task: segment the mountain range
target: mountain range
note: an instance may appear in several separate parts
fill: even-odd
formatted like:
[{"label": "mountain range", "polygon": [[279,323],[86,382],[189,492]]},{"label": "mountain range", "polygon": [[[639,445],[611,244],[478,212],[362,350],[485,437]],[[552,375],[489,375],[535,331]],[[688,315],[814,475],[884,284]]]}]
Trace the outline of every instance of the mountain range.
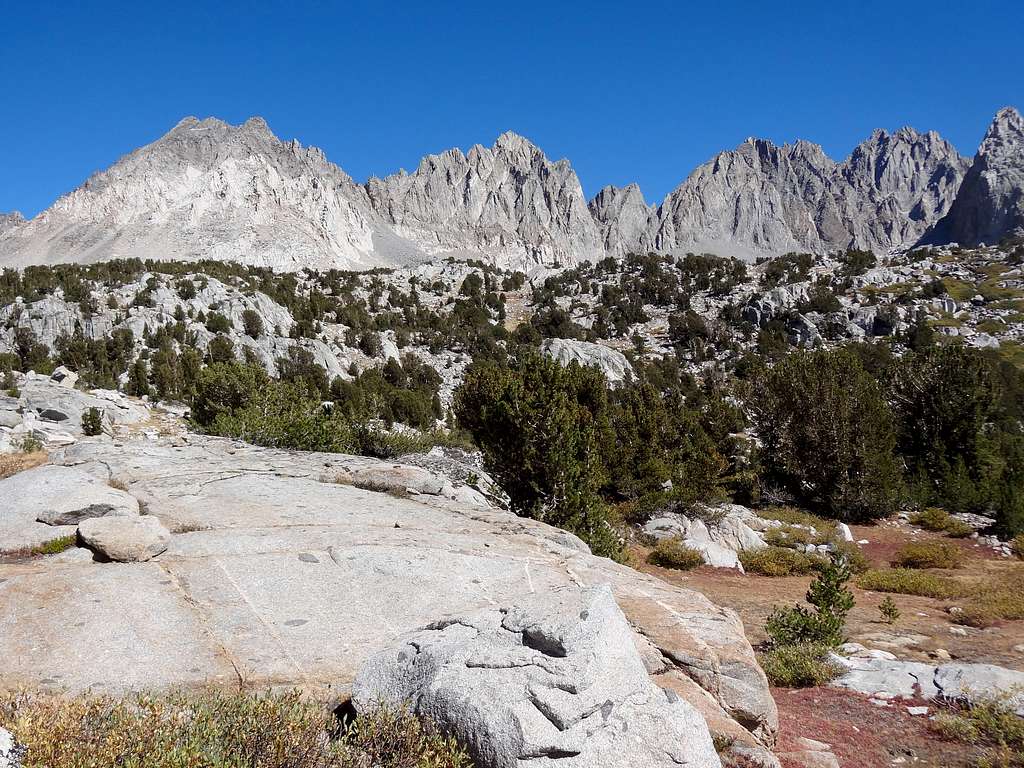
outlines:
[{"label": "mountain range", "polygon": [[357,269],[413,263],[448,255],[484,258],[506,267],[560,266],[638,251],[677,253],[700,250],[751,258],[796,250],[823,253],[854,247],[886,251],[927,243],[954,242],[972,246],[1024,231],[1024,120],[1014,108],[997,113],[972,161],[934,132],[877,130],[840,163],[829,158],[820,146],[804,141],[780,146],[754,138],[696,168],[659,206],[648,205],[637,185],[604,188],[589,202],[568,160],[551,161],[530,141],[512,132],[502,134],[491,148],[476,145],[465,153],[456,148],[423,158],[416,170],[357,183],[316,148],[278,139],[260,117],[236,127],[216,119],[186,118],[161,138],[128,154],[27,222],[18,214],[0,214],[0,265],[8,266],[131,257],[166,259],[223,259],[287,270],[306,267]]}]

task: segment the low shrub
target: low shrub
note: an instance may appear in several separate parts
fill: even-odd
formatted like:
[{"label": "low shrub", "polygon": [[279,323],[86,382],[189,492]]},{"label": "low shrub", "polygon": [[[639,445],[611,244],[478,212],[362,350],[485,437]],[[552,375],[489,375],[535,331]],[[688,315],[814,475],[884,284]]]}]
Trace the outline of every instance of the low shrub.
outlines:
[{"label": "low shrub", "polygon": [[944,569],[952,569],[959,568],[963,561],[963,552],[958,546],[945,542],[917,542],[905,545],[896,552],[891,563],[894,568],[927,569],[931,568]]},{"label": "low shrub", "polygon": [[968,593],[964,585],[954,579],[907,568],[893,568],[891,569],[872,569],[859,576],[856,583],[859,588],[871,591],[912,595],[941,599],[957,598]]},{"label": "low shrub", "polygon": [[824,685],[841,675],[843,670],[839,664],[829,659],[827,646],[819,644],[805,643],[774,648],[760,655],[759,661],[771,685],[782,687],[808,687]]},{"label": "low shrub", "polygon": [[970,535],[974,530],[970,525],[952,516],[942,508],[934,507],[929,507],[909,517],[911,523],[932,532],[943,532],[955,538],[962,538]]},{"label": "low shrub", "polygon": [[83,433],[87,436],[96,436],[101,434],[103,430],[102,413],[97,407],[91,407],[82,413],[82,425]]},{"label": "low shrub", "polygon": [[858,545],[853,542],[839,542],[833,544],[833,549],[844,557],[850,569],[853,574],[861,574],[870,569],[871,565],[870,561]]},{"label": "low shrub", "polygon": [[76,542],[76,535],[73,534],[53,539],[31,548],[31,554],[36,555],[46,555],[57,554],[67,550],[75,546]]},{"label": "low shrub", "polygon": [[977,765],[1007,768],[1021,768],[1024,764],[1024,718],[1019,717],[1008,702],[999,698],[975,702],[970,708],[951,707],[948,711],[939,713],[931,722],[931,726],[942,738],[971,744],[983,748],[983,755]]},{"label": "low shrub", "polygon": [[739,552],[739,559],[746,572],[772,577],[779,577],[799,575],[805,575],[820,567],[822,560],[819,556],[806,554],[793,549],[775,546],[769,546],[759,550],[743,550]]},{"label": "low shrub", "polygon": [[834,523],[795,507],[787,506],[776,506],[762,509],[757,511],[758,516],[767,520],[773,520],[790,525],[801,525],[815,528],[817,530],[827,530],[834,527]]},{"label": "low shrub", "polygon": [[370,764],[382,768],[471,768],[467,753],[451,739],[438,734],[407,712],[382,710],[360,716],[346,728],[320,703],[301,696],[298,692],[281,695],[250,693],[175,693],[162,695],[139,694],[124,699],[84,696],[71,698],[26,694],[8,695],[0,699],[0,724],[28,749],[26,765],[53,768],[85,768],[116,765],[161,768],[192,766],[204,768],[326,768],[364,768]]},{"label": "low shrub", "polygon": [[818,545],[830,543],[832,535],[819,533],[820,528],[812,530],[807,528],[789,524],[784,524],[778,527],[772,528],[764,533],[764,540],[769,546],[788,547],[802,547],[808,544]]},{"label": "low shrub", "polygon": [[676,570],[689,570],[705,563],[702,554],[695,549],[684,544],[681,539],[674,537],[659,540],[647,558],[648,563]]}]

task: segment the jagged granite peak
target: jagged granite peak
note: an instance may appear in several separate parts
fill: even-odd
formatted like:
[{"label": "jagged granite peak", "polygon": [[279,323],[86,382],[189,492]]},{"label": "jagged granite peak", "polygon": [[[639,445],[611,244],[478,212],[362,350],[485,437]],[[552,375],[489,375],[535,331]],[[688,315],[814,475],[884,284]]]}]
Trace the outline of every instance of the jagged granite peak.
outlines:
[{"label": "jagged granite peak", "polygon": [[423,257],[413,244],[399,240],[371,208],[364,189],[324,157],[322,151],[277,139],[261,118],[253,118],[238,127],[213,118],[188,117],[155,142],[127,154],[107,170],[96,174],[34,219],[0,237],[0,257],[8,266],[67,260],[89,262],[121,257],[179,259],[214,258],[286,269],[339,267],[358,268],[403,263]]},{"label": "jagged granite peak", "polygon": [[967,166],[954,147],[933,133],[922,134],[906,127],[892,134],[878,130],[841,164],[831,160],[820,146],[803,140],[779,147],[769,140],[750,138],[733,151],[721,153],[698,169],[659,206],[648,231],[638,244],[642,248],[663,251],[703,249],[753,256],[800,250],[822,253],[854,246],[882,251],[911,245],[949,208]]},{"label": "jagged granite peak", "polygon": [[970,168],[948,213],[924,240],[933,243],[956,242],[969,247],[982,243],[993,244],[1007,236],[1024,234],[1024,119],[1014,107],[1007,107],[1000,110],[989,127]]},{"label": "jagged granite peak", "polygon": [[587,204],[591,214],[599,226],[604,247],[609,254],[622,255],[639,243],[650,224],[651,217],[655,209],[646,202],[638,185],[634,183],[624,187],[606,186]]},{"label": "jagged granite peak", "polygon": [[506,265],[517,266],[571,264],[605,255],[600,232],[588,209],[580,182],[567,160],[551,161],[529,140],[511,131],[499,136],[492,148],[475,145],[464,154],[458,148],[424,157],[415,172],[370,179],[365,186],[375,210],[393,224],[396,232],[430,254],[458,252],[483,253]]},{"label": "jagged granite peak", "polygon": [[6,213],[0,213],[0,234],[6,231],[22,224],[26,221],[23,216],[18,210]]}]

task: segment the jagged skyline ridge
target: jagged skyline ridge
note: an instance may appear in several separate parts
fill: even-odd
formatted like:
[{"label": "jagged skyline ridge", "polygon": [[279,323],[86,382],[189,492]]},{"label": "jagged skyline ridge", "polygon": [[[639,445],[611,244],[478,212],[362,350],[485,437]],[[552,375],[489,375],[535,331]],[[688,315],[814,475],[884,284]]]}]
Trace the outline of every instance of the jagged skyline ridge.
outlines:
[{"label": "jagged skyline ridge", "polygon": [[231,258],[282,268],[337,266],[352,268],[408,263],[447,253],[481,255],[510,266],[555,265],[643,249],[663,251],[712,250],[750,257],[798,249],[820,252],[851,246],[885,249],[912,245],[947,212],[970,163],[935,132],[877,130],[840,163],[829,158],[819,146],[803,140],[780,146],[753,138],[698,167],[658,206],[648,205],[638,187],[606,188],[588,202],[569,160],[552,161],[528,139],[506,131],[490,148],[475,144],[467,153],[456,148],[424,157],[412,173],[402,172],[358,184],[318,149],[278,139],[260,117],[234,127],[216,119],[185,118],[162,138],[121,158],[28,223],[11,225],[0,237],[0,258],[9,263],[110,258],[119,255]]}]

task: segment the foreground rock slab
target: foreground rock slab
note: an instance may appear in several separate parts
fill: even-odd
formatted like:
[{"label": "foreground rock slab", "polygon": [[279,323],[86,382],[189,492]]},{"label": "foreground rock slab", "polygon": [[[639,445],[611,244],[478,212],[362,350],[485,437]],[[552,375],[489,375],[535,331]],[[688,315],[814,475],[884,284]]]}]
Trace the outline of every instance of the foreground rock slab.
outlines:
[{"label": "foreground rock slab", "polygon": [[777,725],[776,707],[738,617],[698,594],[590,553],[581,541],[549,526],[501,510],[455,501],[457,481],[422,483],[406,498],[334,481],[340,476],[395,475],[395,463],[337,454],[287,452],[254,447],[224,439],[190,435],[186,437],[113,441],[84,439],[52,457],[105,483],[112,479],[146,505],[148,515],[175,532],[158,560],[126,564],[47,558],[0,566],[0,687],[47,686],[72,691],[213,684],[301,687],[344,698],[364,660],[441,617],[495,609],[527,597],[608,584],[628,622],[648,672],[659,686],[673,689],[719,729],[753,746],[771,745]]},{"label": "foreground rock slab", "polygon": [[353,701],[358,710],[369,710],[382,703],[397,707],[409,701],[415,713],[431,718],[466,744],[480,768],[513,768],[554,765],[574,768],[685,766],[716,768],[721,765],[705,721],[691,705],[651,682],[633,640],[630,629],[608,586],[577,590],[563,588],[517,600],[513,605],[442,619],[368,659],[353,686]]},{"label": "foreground rock slab", "polygon": [[45,465],[15,475],[0,481],[0,551],[33,547],[59,537],[74,533],[74,526],[86,518],[107,516],[139,516],[139,502],[128,493],[111,487],[103,480],[82,470],[65,466]]}]

